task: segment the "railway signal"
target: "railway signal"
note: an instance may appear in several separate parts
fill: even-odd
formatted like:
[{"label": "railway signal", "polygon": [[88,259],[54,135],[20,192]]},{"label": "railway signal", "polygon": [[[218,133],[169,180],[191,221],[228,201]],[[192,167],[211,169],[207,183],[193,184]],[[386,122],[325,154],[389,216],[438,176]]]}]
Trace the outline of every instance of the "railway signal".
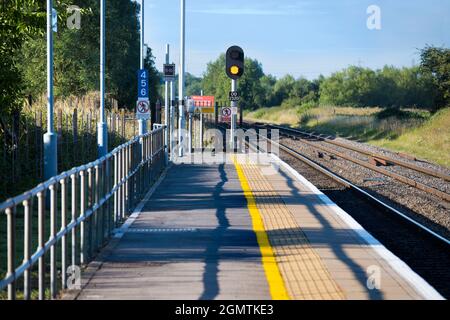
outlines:
[{"label": "railway signal", "polygon": [[[230,143],[232,149],[234,150],[236,146],[235,135],[236,126],[237,118],[237,102],[239,99],[239,94],[237,90],[237,80],[243,76],[244,72],[244,53],[243,49],[238,46],[233,46],[227,49],[226,56],[226,72],[227,76],[231,79],[231,88],[230,97],[232,114],[231,118]],[[242,114],[241,117],[242,120]]]},{"label": "railway signal", "polygon": [[234,80],[236,80],[240,78],[244,73],[244,52],[241,47],[236,46],[232,46],[227,50],[226,55],[226,72],[228,77]]}]

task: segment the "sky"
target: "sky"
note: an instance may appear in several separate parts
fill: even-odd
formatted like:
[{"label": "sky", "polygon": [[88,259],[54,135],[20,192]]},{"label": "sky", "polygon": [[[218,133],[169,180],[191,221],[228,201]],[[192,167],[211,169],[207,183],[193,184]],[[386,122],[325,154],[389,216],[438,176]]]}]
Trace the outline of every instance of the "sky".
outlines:
[{"label": "sky", "polygon": [[[246,56],[257,60],[261,63],[266,74],[271,74],[279,78],[287,74],[312,79],[322,74],[327,75],[351,65],[358,65],[375,69],[385,65],[410,66],[419,62],[418,50],[426,45],[450,47],[450,1],[446,0],[226,0],[186,0],[186,71],[200,77],[206,70],[207,63],[214,60],[231,45],[239,45],[244,49]],[[170,60],[179,65],[180,31],[180,0],[145,0],[145,42],[153,49],[157,66],[160,71],[165,60],[165,44],[170,44]],[[369,29],[367,25],[368,18],[372,23],[373,11],[367,11],[373,4],[380,9],[380,29]]]}]

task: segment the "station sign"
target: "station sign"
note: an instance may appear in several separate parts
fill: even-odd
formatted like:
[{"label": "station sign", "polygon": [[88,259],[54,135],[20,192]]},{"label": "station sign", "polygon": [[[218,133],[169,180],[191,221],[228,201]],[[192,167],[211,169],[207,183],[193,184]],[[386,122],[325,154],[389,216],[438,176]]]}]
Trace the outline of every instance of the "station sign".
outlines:
[{"label": "station sign", "polygon": [[146,120],[150,120],[151,116],[150,107],[150,103],[149,99],[140,99],[137,101],[136,108],[136,118],[139,119]]},{"label": "station sign", "polygon": [[163,67],[163,72],[165,81],[174,81],[175,79],[175,64],[164,64]]},{"label": "station sign", "polygon": [[193,101],[196,112],[206,114],[213,114],[215,111],[215,97],[213,96],[190,96]]},{"label": "station sign", "polygon": [[140,69],[138,73],[138,99],[148,99],[149,97],[149,75],[147,70],[145,69]]}]

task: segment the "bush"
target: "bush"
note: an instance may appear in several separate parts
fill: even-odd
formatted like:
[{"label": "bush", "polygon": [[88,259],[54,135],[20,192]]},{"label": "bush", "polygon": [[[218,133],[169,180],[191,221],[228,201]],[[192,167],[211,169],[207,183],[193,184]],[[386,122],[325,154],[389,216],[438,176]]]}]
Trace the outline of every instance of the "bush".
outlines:
[{"label": "bush", "polygon": [[376,118],[380,120],[389,118],[394,117],[397,119],[401,120],[412,119],[418,119],[425,120],[429,118],[429,114],[425,113],[427,112],[405,110],[393,108],[388,108],[376,114]]}]

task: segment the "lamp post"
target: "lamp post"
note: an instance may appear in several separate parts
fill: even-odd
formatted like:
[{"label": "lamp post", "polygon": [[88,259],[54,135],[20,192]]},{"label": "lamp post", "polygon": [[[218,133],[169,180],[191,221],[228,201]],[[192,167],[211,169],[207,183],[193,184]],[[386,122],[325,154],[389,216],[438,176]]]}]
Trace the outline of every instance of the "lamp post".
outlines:
[{"label": "lamp post", "polygon": [[54,131],[54,122],[53,111],[54,107],[53,86],[53,7],[52,0],[47,0],[47,132],[43,135],[44,153],[44,177],[46,181],[57,174],[57,136]]},{"label": "lamp post", "polygon": [[106,54],[105,41],[105,1],[107,0],[100,0],[100,119],[98,123],[97,137],[98,141],[98,154],[99,158],[105,156],[108,152],[108,134],[105,111],[105,58]]},{"label": "lamp post", "polygon": [[183,157],[184,153],[184,149],[183,147],[184,141],[185,117],[184,113],[185,109],[184,104],[185,75],[185,0],[181,0],[181,21],[180,44],[180,61],[179,84],[179,132],[178,136],[179,142],[179,157]]}]

